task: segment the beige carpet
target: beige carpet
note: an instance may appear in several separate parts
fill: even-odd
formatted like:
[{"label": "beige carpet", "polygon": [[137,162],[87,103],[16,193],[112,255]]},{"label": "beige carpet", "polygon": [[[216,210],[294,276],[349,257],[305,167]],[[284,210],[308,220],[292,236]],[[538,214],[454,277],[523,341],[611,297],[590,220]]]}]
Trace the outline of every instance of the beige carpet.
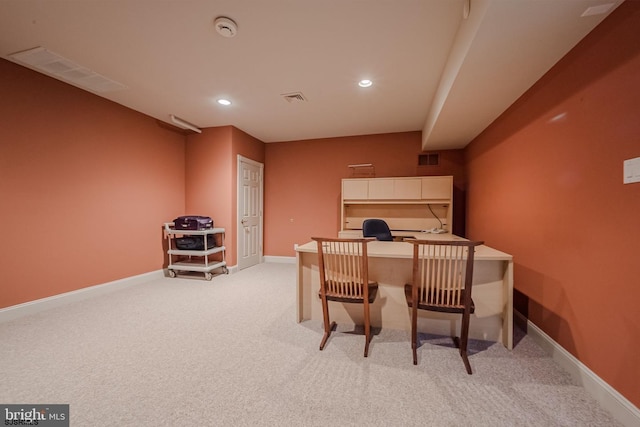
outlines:
[{"label": "beige carpet", "polygon": [[511,426],[614,426],[619,424],[525,335],[517,330],[515,349],[509,352],[500,344],[472,341],[470,361],[475,374],[467,375],[459,355],[448,338],[423,334],[418,366],[413,366],[408,332],[382,329],[373,338],[368,359],[362,357],[364,338],[347,325],[339,325],[323,352],[317,350],[322,335],[320,322],[295,323],[295,266],[291,264],[262,264],[234,274],[217,276],[210,282],[198,279],[161,279],[0,324],[0,403],[70,403],[71,426]]}]

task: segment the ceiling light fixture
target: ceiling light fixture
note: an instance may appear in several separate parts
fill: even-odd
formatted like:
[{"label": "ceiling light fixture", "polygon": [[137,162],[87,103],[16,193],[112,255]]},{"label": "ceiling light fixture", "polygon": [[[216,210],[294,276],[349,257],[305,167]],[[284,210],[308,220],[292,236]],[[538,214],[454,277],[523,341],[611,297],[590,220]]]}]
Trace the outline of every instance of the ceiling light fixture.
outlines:
[{"label": "ceiling light fixture", "polygon": [[218,99],[217,101],[220,105],[227,106],[228,106],[232,104],[231,101],[230,101],[226,99]]},{"label": "ceiling light fixture", "polygon": [[372,81],[367,79],[363,79],[357,84],[361,87],[366,88],[372,86]]},{"label": "ceiling light fixture", "polygon": [[201,129],[190,123],[173,115],[170,115],[171,122],[177,125],[182,128],[194,131],[194,132],[201,133]]}]

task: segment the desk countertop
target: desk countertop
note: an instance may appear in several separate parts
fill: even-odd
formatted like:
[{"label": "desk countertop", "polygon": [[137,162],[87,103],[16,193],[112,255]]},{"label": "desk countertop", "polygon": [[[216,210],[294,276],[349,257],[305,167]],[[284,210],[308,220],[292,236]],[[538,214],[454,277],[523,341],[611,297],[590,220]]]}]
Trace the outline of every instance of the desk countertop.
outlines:
[{"label": "desk countertop", "polygon": [[[390,258],[413,258],[412,243],[396,241],[391,242],[381,241],[373,241],[368,244],[367,252],[369,257]],[[513,256],[489,247],[485,245],[481,245],[476,248],[475,257],[476,261],[489,260],[498,260],[511,261]],[[419,239],[448,240],[467,240],[451,234],[442,234],[416,233],[415,237]],[[296,247],[296,252],[313,253],[317,253],[317,242],[311,241]]]}]

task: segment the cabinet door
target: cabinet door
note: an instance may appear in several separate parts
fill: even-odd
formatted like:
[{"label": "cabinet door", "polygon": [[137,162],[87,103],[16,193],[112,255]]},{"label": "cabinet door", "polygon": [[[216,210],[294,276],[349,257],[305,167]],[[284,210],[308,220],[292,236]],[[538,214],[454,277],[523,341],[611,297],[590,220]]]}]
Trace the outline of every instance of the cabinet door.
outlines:
[{"label": "cabinet door", "polygon": [[419,200],[421,197],[421,179],[419,178],[412,179],[398,178],[390,178],[388,179],[382,178],[369,180],[369,199],[384,200]]},{"label": "cabinet door", "polygon": [[394,199],[403,200],[417,200],[421,199],[421,187],[422,187],[420,177],[415,179],[399,179],[395,180],[394,185]]},{"label": "cabinet door", "polygon": [[379,178],[375,179],[369,180],[369,199],[375,200],[386,199],[394,199],[394,179],[387,179]]},{"label": "cabinet door", "polygon": [[342,196],[343,200],[363,200],[368,198],[368,179],[342,179]]},{"label": "cabinet door", "polygon": [[452,197],[452,176],[439,176],[435,177],[422,177],[422,199],[430,200],[432,199],[443,200],[441,199],[450,200]]}]

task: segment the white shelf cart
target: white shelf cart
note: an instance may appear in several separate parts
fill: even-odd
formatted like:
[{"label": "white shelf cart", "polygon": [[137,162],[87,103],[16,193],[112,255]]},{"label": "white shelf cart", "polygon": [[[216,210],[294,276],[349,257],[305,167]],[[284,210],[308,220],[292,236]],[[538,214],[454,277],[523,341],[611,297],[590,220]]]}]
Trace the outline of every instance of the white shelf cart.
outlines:
[{"label": "white shelf cart", "polygon": [[[215,228],[204,230],[176,230],[173,223],[165,223],[165,235],[168,240],[168,249],[167,251],[169,260],[168,271],[170,277],[176,277],[178,271],[187,272],[197,272],[204,273],[205,280],[212,280],[213,276],[212,270],[221,269],[224,274],[228,274],[225,258],[225,248],[224,244],[225,228]],[[178,249],[175,242],[176,237],[189,236],[194,235],[202,235],[204,239],[204,250],[186,250]],[[216,239],[216,246],[206,250],[208,239]],[[209,259],[213,254],[221,254],[215,259]]]}]

